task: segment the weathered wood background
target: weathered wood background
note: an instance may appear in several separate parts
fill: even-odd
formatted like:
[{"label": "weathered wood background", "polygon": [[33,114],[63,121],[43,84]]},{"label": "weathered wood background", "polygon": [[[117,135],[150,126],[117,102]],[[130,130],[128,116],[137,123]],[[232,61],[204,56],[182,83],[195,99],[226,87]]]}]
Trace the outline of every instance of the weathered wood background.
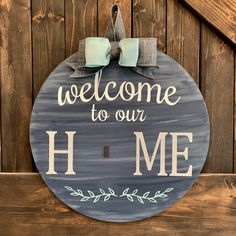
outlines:
[{"label": "weathered wood background", "polygon": [[[177,228],[180,233],[189,224],[185,222],[189,217],[198,220],[205,215],[204,206],[209,210],[206,220],[214,218],[214,221],[207,221],[209,225],[205,224],[201,221],[195,226],[205,234],[208,227],[215,230],[219,233],[227,226],[226,234],[231,236],[236,224],[235,176],[236,170],[236,142],[235,138],[236,126],[235,106],[236,58],[235,54],[236,34],[236,0],[129,0],[0,0],[0,76],[1,104],[0,109],[1,125],[0,129],[1,133],[0,168],[1,172],[34,172],[35,168],[32,159],[29,142],[29,121],[32,105],[39,89],[51,71],[62,61],[77,50],[78,41],[88,36],[103,36],[110,7],[114,2],[118,2],[122,11],[128,36],[141,37],[158,37],[158,48],[174,58],[190,73],[200,88],[205,98],[209,113],[211,125],[211,141],[208,157],[203,171],[210,173],[231,173],[231,181],[220,175],[214,175],[208,179],[218,186],[212,188],[216,191],[206,192],[213,195],[203,195],[191,196],[197,207],[189,208],[190,203],[184,203],[168,213],[164,214],[155,223],[155,219],[147,221],[151,225],[156,226],[151,228],[153,233],[161,231],[165,227],[170,230]],[[48,218],[51,225],[57,220],[62,220],[62,224],[69,224],[66,219],[68,210],[60,204],[56,211],[52,211],[54,218],[49,215],[54,206],[47,208],[49,201],[58,201],[44,189],[43,185],[36,174],[12,174],[1,173],[0,178],[0,183],[5,194],[0,196],[0,226],[6,234],[21,235],[9,228],[11,221],[6,219],[12,219],[14,224],[19,225],[24,222],[23,230],[30,235],[32,222],[26,223],[35,214],[40,217],[36,219],[42,223],[44,229],[52,233],[50,224],[44,225],[43,217]],[[99,223],[81,216],[74,216],[67,215],[73,221],[79,220],[83,222],[82,233],[88,233],[84,227],[90,222],[95,222],[91,227],[90,234],[102,233],[105,229],[109,234],[113,230],[119,231],[119,225],[105,227],[106,223]],[[207,177],[201,178],[195,188],[201,187],[201,194],[208,189]],[[149,228],[141,224],[133,224],[133,229],[142,229],[138,235],[146,233]],[[128,225],[124,223],[122,231],[132,234]],[[227,188],[228,199],[224,197],[225,187],[223,182],[232,186]],[[202,209],[199,213],[196,201],[201,198]],[[20,188],[17,184],[24,186],[20,193],[21,202],[18,198],[18,192]],[[223,224],[218,215],[214,217],[214,210],[218,214],[222,214]],[[184,211],[186,218],[179,218]],[[180,231],[180,219],[184,222]],[[33,207],[27,205],[32,199]],[[25,218],[20,218],[21,213],[26,214]],[[162,224],[158,231],[156,228],[158,224]],[[99,231],[94,229],[100,224]],[[27,194],[33,194],[29,200]],[[11,217],[16,213],[19,217]],[[217,204],[222,204],[218,210]],[[18,186],[13,189],[14,183]],[[38,199],[35,194],[41,195]],[[210,200],[206,203],[202,200]]]}]

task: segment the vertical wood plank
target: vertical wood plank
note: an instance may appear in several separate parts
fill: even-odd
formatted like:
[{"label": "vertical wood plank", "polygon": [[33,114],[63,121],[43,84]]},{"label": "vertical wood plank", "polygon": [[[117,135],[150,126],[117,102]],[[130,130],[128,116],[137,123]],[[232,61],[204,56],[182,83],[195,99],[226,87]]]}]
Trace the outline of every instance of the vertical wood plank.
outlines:
[{"label": "vertical wood plank", "polygon": [[34,97],[36,96],[40,88],[47,77],[50,73],[65,57],[65,42],[64,19],[64,0],[38,0],[36,1],[32,1],[32,15],[33,49],[33,75],[34,93]]},{"label": "vertical wood plank", "polygon": [[159,49],[165,52],[166,50],[166,0],[154,1],[156,0],[134,0],[133,5],[133,33],[134,37],[153,37],[157,38],[158,46]]},{"label": "vertical wood plank", "polygon": [[[105,34],[108,21],[108,18],[110,14],[110,7],[112,6],[113,2],[113,0],[98,0],[98,36],[103,37]],[[123,12],[122,13],[123,15]]]},{"label": "vertical wood plank", "polygon": [[30,0],[19,0],[17,1],[9,0],[0,2],[0,57],[1,67],[0,71],[1,87],[1,110],[2,142],[2,171],[10,172],[15,171],[32,171],[32,161],[28,136],[30,114],[32,105],[32,71],[31,48],[31,25]]},{"label": "vertical wood plank", "polygon": [[113,2],[118,4],[121,11],[125,27],[126,33],[126,37],[131,37],[132,35],[132,4],[132,0],[113,0],[115,1]]},{"label": "vertical wood plank", "polygon": [[79,40],[83,39],[90,36],[97,36],[97,0],[66,0],[65,3],[65,8],[66,30],[66,55],[67,57],[72,54],[76,52],[78,49],[78,44]]},{"label": "vertical wood plank", "polygon": [[220,38],[210,29],[204,24],[202,24],[201,29],[201,87],[208,108],[211,126],[211,138],[210,147],[207,160],[204,169],[207,172],[233,172],[233,114],[234,82],[234,50]]},{"label": "vertical wood plank", "polygon": [[131,25],[131,11],[132,11],[131,7],[132,3],[131,5],[132,0],[98,0],[98,35],[102,37],[105,35],[107,24],[108,18],[110,14],[110,9],[112,5],[116,3],[118,4],[121,11],[125,27],[127,37],[131,37],[131,30],[132,32]]},{"label": "vertical wood plank", "polygon": [[200,39],[200,23],[198,19],[187,9],[180,3],[175,0],[168,0],[167,3],[167,54],[174,58],[177,61],[186,69],[193,78],[198,85],[199,83],[199,61]]},{"label": "vertical wood plank", "polygon": [[234,166],[233,170],[235,174],[236,172],[236,48],[234,51]]}]

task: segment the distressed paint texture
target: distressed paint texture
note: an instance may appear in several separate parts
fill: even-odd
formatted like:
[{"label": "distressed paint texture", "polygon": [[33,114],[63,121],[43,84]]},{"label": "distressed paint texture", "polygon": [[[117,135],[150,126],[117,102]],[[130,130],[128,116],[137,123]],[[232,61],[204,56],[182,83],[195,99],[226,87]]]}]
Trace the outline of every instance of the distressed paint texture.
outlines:
[{"label": "distressed paint texture", "polygon": [[[52,191],[64,202],[72,208],[79,212],[96,219],[119,222],[139,220],[153,215],[166,209],[184,195],[202,169],[207,154],[209,139],[209,124],[207,110],[202,96],[197,86],[191,77],[178,63],[162,52],[158,51],[157,63],[160,68],[154,81],[138,75],[127,68],[119,67],[114,60],[108,67],[104,69],[100,85],[100,91],[104,90],[105,85],[110,81],[114,81],[118,84],[124,81],[132,81],[135,85],[139,82],[147,82],[151,84],[159,83],[163,90],[169,86],[175,86],[178,92],[172,98],[182,97],[177,105],[170,107],[163,103],[158,105],[153,100],[149,103],[136,101],[128,102],[118,99],[112,102],[105,100],[98,102],[83,103],[79,101],[71,105],[58,106],[57,101],[57,90],[61,85],[66,89],[75,84],[79,87],[87,82],[93,83],[94,77],[80,79],[70,78],[71,70],[65,63],[76,61],[77,55],[75,54],[58,66],[50,75],[42,87],[36,99],[32,113],[30,133],[31,145],[36,165],[44,180]],[[135,140],[134,131],[139,131],[144,133],[146,144],[150,154],[152,153],[158,133],[163,131],[170,132],[193,132],[193,142],[191,146],[185,138],[180,138],[178,147],[180,151],[189,146],[189,160],[184,162],[184,158],[179,158],[178,165],[179,172],[186,172],[189,165],[193,165],[193,177],[161,177],[157,176],[159,169],[158,158],[155,162],[151,172],[147,171],[144,160],[141,161],[142,176],[133,176],[135,169]],[[140,193],[150,191],[154,194],[158,190],[162,191],[168,188],[174,188],[168,198],[158,199],[156,203],[149,203],[141,204],[137,201],[131,202],[124,198],[112,198],[106,202],[100,201],[94,204],[90,201],[82,202],[77,198],[70,195],[68,190],[64,189],[65,185],[85,191],[90,190],[98,194],[99,188],[106,189],[110,187],[121,194],[124,189],[128,187],[132,190],[139,189]],[[77,174],[68,176],[63,175],[67,168],[67,158],[62,155],[56,155],[55,168],[59,175],[45,175],[48,168],[48,136],[45,132],[49,130],[59,131],[56,137],[56,149],[67,149],[67,137],[64,131],[77,131],[74,140],[74,169]],[[143,122],[117,122],[114,118],[115,110],[124,109],[145,109],[147,119]],[[106,109],[112,116],[105,122],[91,122],[91,111],[92,103],[96,104],[97,109]],[[171,138],[166,138],[166,172],[171,173]],[[103,146],[109,146],[110,150],[109,158],[104,159],[103,152]],[[115,89],[111,92],[114,96]]]}]

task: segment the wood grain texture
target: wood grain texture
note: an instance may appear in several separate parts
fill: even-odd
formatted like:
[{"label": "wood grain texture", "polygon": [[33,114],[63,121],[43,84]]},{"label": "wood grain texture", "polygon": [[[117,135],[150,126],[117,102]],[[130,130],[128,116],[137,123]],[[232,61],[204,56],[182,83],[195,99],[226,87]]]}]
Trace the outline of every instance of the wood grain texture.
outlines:
[{"label": "wood grain texture", "polygon": [[156,0],[134,0],[133,3],[133,36],[136,37],[152,37],[157,38],[158,48],[164,52],[166,51],[166,4],[167,4],[166,0],[154,1]]},{"label": "wood grain texture", "polygon": [[226,37],[235,45],[236,45],[236,0],[186,0],[182,0],[182,2],[186,3],[193,9],[204,19],[213,26]]},{"label": "wood grain texture", "polygon": [[104,158],[109,158],[109,146],[104,146]]},{"label": "wood grain texture", "polygon": [[35,1],[32,1],[32,16],[33,50],[33,83],[34,87],[33,89],[34,97],[37,95],[38,91],[47,77],[50,73],[65,57],[65,52],[64,13],[64,0],[39,0]]},{"label": "wood grain texture", "polygon": [[95,0],[68,0],[66,1],[65,2],[65,8],[66,40],[66,57],[70,56],[72,54],[78,50],[78,46],[79,40],[83,39],[87,37],[97,36],[97,1]]},{"label": "wood grain texture", "polygon": [[[110,6],[115,0],[64,0],[32,1],[32,28],[30,24],[30,0],[8,1],[2,0],[0,4],[1,8],[0,21],[1,34],[0,39],[1,84],[2,144],[2,171],[22,171],[31,170],[31,162],[28,138],[28,123],[32,97],[32,85],[31,76],[32,72],[31,41],[31,29],[33,33],[33,76],[33,95],[36,95],[43,82],[54,67],[67,56],[76,51],[78,40],[86,36],[96,35],[100,28],[100,35],[104,35],[106,23],[103,16],[108,16]],[[168,0],[155,1],[151,0],[121,0],[119,2],[128,32],[133,33],[135,37],[148,37],[152,36],[158,38],[158,46],[162,51],[166,51],[166,44],[168,48],[167,52],[183,65],[190,73],[197,82],[198,80],[197,52],[199,45],[196,44],[198,35],[198,20],[176,1]],[[213,159],[208,162],[205,170],[229,171],[233,169],[233,160],[231,156],[233,152],[232,145],[233,140],[228,140],[232,135],[231,125],[232,121],[231,114],[233,109],[232,84],[232,55],[228,64],[228,53],[229,49],[223,50],[223,59],[216,55],[222,43],[223,48],[229,48],[225,41],[211,33],[208,37],[208,46],[201,50],[205,58],[201,63],[205,71],[201,72],[203,78],[207,77],[206,81],[202,81],[202,87],[208,104],[213,103],[215,108],[210,108],[213,119],[213,141],[210,154]],[[232,31],[235,20],[235,0],[230,1],[222,0],[209,1],[183,0],[179,2],[196,3],[195,10],[200,9],[203,17],[220,31],[223,27],[228,32]],[[213,98],[219,89],[226,98],[222,105],[218,97]],[[203,8],[204,4],[211,5],[210,10]],[[226,151],[223,158],[219,151]],[[222,81],[226,82],[226,87],[222,86]],[[232,25],[229,29],[224,25]],[[219,135],[227,135],[224,137],[219,138]],[[212,40],[214,46],[209,46]],[[205,65],[206,60],[210,68]],[[220,108],[216,109],[219,103]],[[207,48],[211,48],[209,53]],[[185,33],[189,30],[189,34]]]},{"label": "wood grain texture", "polygon": [[199,177],[197,181],[185,197],[173,206],[161,214],[142,221],[130,223],[108,223],[91,219],[75,212],[59,201],[49,190],[43,182],[38,174],[0,174],[1,191],[0,192],[0,226],[2,235],[42,235],[42,231],[45,236],[50,235],[121,235],[161,235],[176,236],[185,234],[191,232],[192,235],[222,235],[229,236],[234,235],[236,228],[236,175],[203,175]]},{"label": "wood grain texture", "polygon": [[236,119],[236,49],[234,52],[234,155],[233,172],[236,173],[236,121],[235,123]]},{"label": "wood grain texture", "polygon": [[0,71],[1,87],[1,116],[2,138],[2,171],[32,171],[32,162],[30,148],[28,139],[29,121],[32,104],[32,71],[31,48],[31,28],[30,5],[30,0],[8,1],[0,1],[0,57],[1,67]]},{"label": "wood grain texture", "polygon": [[199,59],[200,37],[200,22],[192,13],[176,0],[169,0],[167,7],[167,54],[174,58],[177,61],[186,69],[193,78],[198,85],[199,83]]},{"label": "wood grain texture", "polygon": [[127,37],[131,37],[132,35],[132,0],[113,0],[115,1],[113,2],[118,4],[122,14],[123,20],[125,26],[126,34]]},{"label": "wood grain texture", "polygon": [[233,107],[234,87],[234,50],[220,38],[210,29],[204,24],[202,24],[201,31],[201,89],[207,105],[211,124],[211,139],[209,152],[204,171],[209,172],[233,172]]},{"label": "wood grain texture", "polygon": [[131,0],[98,0],[98,35],[102,37],[105,35],[107,25],[108,21],[108,17],[110,16],[110,9],[112,5],[117,3],[118,4],[121,11],[125,28],[127,37],[131,37]]}]

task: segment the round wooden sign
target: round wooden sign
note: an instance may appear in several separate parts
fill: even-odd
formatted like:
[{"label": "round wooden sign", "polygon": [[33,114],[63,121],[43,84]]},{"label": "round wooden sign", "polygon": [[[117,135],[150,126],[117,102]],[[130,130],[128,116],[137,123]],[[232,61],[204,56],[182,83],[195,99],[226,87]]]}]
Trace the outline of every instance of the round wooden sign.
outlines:
[{"label": "round wooden sign", "polygon": [[72,71],[65,62],[76,62],[77,54],[73,55],[58,66],[51,74],[43,85],[36,99],[32,113],[30,127],[30,138],[33,155],[36,165],[43,179],[53,193],[63,202],[78,212],[90,217],[101,220],[116,222],[136,221],[152,216],[171,206],[185,194],[201,171],[207,155],[210,134],[208,114],[203,98],[196,84],[187,72],[177,62],[159,50],[157,62],[159,68],[156,79],[152,80],[138,74],[127,68],[119,66],[114,59],[101,73],[85,78],[70,78]]}]

